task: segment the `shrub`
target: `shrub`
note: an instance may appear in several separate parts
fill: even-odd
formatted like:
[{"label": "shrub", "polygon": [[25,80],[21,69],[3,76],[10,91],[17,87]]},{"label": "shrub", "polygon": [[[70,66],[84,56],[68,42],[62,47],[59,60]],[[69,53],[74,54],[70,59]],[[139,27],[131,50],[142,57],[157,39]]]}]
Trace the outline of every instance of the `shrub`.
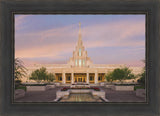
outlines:
[{"label": "shrub", "polygon": [[145,71],[141,74],[140,75],[140,79],[137,80],[137,82],[143,85],[145,85]]},{"label": "shrub", "polygon": [[129,68],[125,67],[124,68],[120,68],[122,69],[118,68],[114,69],[113,71],[108,73],[106,76],[106,80],[110,82],[114,81],[115,80],[119,80],[120,81],[128,79],[134,79],[135,77],[135,76],[131,71]]},{"label": "shrub", "polygon": [[51,81],[55,80],[54,75],[52,73],[48,73],[45,67],[43,67],[41,68],[36,70],[31,73],[31,75],[30,79],[37,80],[38,81],[43,80],[46,81],[44,80]]}]

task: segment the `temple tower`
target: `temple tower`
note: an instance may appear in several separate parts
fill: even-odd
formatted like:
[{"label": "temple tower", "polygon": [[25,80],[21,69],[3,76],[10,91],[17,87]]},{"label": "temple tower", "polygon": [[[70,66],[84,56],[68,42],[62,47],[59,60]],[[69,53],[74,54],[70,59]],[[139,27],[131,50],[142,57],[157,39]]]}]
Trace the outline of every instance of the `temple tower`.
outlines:
[{"label": "temple tower", "polygon": [[82,40],[81,27],[81,23],[79,23],[79,30],[78,39],[78,43],[77,43],[75,51],[73,51],[73,56],[68,63],[72,66],[77,67],[90,67],[88,66],[92,63],[90,59],[87,54],[87,52],[84,47],[83,44]]}]

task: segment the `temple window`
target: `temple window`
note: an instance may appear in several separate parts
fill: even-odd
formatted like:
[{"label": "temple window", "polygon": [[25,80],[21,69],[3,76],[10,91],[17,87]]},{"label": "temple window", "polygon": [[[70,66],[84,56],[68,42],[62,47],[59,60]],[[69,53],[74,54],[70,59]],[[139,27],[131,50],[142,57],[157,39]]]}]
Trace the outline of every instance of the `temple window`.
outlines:
[{"label": "temple window", "polygon": [[94,80],[94,76],[90,76],[90,79],[88,80],[93,81]]},{"label": "temple window", "polygon": [[85,66],[85,60],[83,60],[83,66]]},{"label": "temple window", "polygon": [[62,77],[60,75],[58,78],[59,81],[62,81]]},{"label": "temple window", "polygon": [[79,66],[81,66],[81,59],[79,59]]},{"label": "temple window", "polygon": [[77,65],[77,58],[75,61],[76,67]]},{"label": "temple window", "polygon": [[98,79],[100,82],[102,80],[102,76],[99,76]]},{"label": "temple window", "polygon": [[71,80],[70,76],[68,76],[66,80],[69,80],[67,81]]},{"label": "temple window", "polygon": [[81,48],[79,48],[79,56],[81,56]]}]

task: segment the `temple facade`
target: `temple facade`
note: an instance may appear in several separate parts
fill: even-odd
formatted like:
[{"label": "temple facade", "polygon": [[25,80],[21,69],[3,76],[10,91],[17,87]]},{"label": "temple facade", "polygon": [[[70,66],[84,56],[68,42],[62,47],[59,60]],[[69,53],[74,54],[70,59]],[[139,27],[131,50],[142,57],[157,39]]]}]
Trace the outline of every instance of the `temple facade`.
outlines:
[{"label": "temple facade", "polygon": [[[28,67],[28,73],[31,74],[31,72],[37,69],[43,67],[41,66],[46,67],[48,72],[51,72],[55,74],[55,81],[58,82],[65,84],[72,84],[80,82],[87,83],[89,84],[92,83],[96,84],[105,81],[105,74],[109,72],[109,71],[113,71],[116,68],[120,68],[126,66],[123,64],[112,64],[114,65],[108,64],[94,64],[88,56],[87,51],[86,51],[84,46],[83,45],[81,31],[81,25],[79,22],[79,30],[78,41],[76,47],[74,52],[73,50],[73,55],[66,64],[47,64],[45,65],[37,64],[33,67]],[[131,70],[132,69],[134,74],[136,74],[140,73],[142,68],[140,67],[136,67],[132,68],[131,66]]]}]

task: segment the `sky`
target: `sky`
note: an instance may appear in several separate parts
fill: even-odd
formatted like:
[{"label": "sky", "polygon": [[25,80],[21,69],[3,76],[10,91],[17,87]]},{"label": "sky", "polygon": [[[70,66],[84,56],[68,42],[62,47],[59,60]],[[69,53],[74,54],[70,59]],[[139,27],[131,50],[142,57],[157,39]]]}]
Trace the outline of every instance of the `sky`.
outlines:
[{"label": "sky", "polygon": [[70,57],[72,57],[72,54],[78,41],[79,22],[81,22],[82,40],[84,46],[88,53],[89,58],[90,57],[94,64],[125,64],[128,66],[138,66],[143,67],[144,63],[141,61],[145,59],[145,15],[136,14],[136,15],[84,15],[38,15],[15,15],[15,57],[19,58],[23,61],[26,66],[36,64],[66,64]]}]

